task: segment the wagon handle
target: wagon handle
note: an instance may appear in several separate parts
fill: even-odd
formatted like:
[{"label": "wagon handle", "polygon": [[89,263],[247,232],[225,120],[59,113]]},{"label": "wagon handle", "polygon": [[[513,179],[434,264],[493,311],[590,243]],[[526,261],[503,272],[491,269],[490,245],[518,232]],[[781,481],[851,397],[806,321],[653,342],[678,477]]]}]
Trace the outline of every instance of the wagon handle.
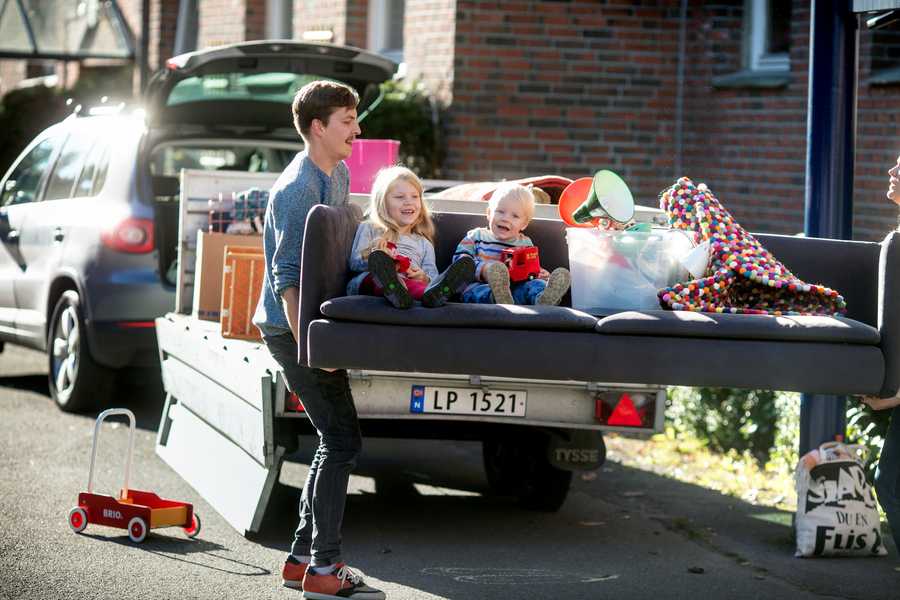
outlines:
[{"label": "wagon handle", "polygon": [[132,411],[122,408],[113,408],[102,411],[98,416],[95,422],[93,437],[89,477],[87,489],[88,493],[92,493],[92,483],[94,471],[98,437],[100,432],[100,427],[103,421],[108,417],[118,415],[124,415],[128,417],[130,427],[128,452],[125,466],[124,483],[122,493],[123,498],[128,495],[129,475],[132,459],[134,443],[135,427],[135,417]]}]

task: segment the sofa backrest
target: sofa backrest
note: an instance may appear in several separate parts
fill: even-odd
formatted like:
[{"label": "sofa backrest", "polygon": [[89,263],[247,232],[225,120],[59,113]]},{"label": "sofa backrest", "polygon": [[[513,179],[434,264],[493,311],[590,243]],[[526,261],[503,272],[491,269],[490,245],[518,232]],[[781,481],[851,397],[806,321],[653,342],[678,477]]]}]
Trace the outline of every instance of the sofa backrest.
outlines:
[{"label": "sofa backrest", "polygon": [[834,289],[844,297],[848,311],[846,316],[878,328],[878,267],[881,245],[874,242],[837,240],[766,234],[754,234],[758,241],[798,278],[810,284],[820,284]]},{"label": "sofa backrest", "polygon": [[[450,264],[454,250],[470,229],[487,226],[487,220],[484,214],[437,213],[433,215],[437,231],[435,243],[436,262],[440,271]],[[558,267],[569,267],[567,246],[565,240],[565,225],[560,221],[545,219],[533,219],[525,231],[539,249],[541,266],[549,270]]]}]

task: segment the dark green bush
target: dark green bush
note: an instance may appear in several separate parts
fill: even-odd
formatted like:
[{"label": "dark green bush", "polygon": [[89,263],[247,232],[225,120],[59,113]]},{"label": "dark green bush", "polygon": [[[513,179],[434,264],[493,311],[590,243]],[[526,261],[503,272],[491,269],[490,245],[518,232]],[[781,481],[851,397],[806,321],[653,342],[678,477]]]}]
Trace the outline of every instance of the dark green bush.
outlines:
[{"label": "dark green bush", "polygon": [[4,173],[19,154],[35,136],[50,125],[59,121],[68,113],[64,99],[55,89],[44,86],[26,88],[13,90],[3,96],[0,102],[0,174]]},{"label": "dark green bush", "polygon": [[717,388],[675,388],[670,391],[670,408],[668,416],[676,431],[689,433],[707,443],[710,448],[719,452],[726,452],[733,449],[740,453],[749,452],[761,464],[765,464],[775,448],[777,431],[778,411],[775,392],[764,390],[752,390]]},{"label": "dark green bush", "polygon": [[851,443],[863,445],[867,451],[866,456],[867,460],[866,469],[869,480],[873,481],[877,463],[887,430],[892,410],[874,411],[867,406],[851,398],[848,402],[847,421],[847,440]]},{"label": "dark green bush", "polygon": [[439,178],[444,155],[441,127],[440,110],[421,82],[406,83],[391,81],[382,84],[383,100],[366,116],[361,125],[362,137],[372,139],[395,139],[401,142],[399,153],[401,162],[423,178]]}]

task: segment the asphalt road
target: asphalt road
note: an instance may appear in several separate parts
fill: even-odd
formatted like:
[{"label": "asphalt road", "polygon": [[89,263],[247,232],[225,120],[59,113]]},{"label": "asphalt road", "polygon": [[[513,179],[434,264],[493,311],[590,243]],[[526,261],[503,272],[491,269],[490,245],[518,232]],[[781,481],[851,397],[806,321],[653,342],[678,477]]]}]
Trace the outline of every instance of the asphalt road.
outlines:
[{"label": "asphalt road", "polygon": [[[488,496],[477,444],[367,439],[363,458],[352,480],[344,524],[345,558],[393,599],[624,598],[763,598],[770,599],[849,598],[864,600],[900,598],[900,562],[892,545],[890,558],[803,560],[793,558],[788,514],[757,507],[715,493],[610,462],[591,480],[579,479],[560,513],[550,514],[522,511],[509,499]],[[68,415],[57,410],[46,391],[43,355],[7,346],[0,358],[0,598],[140,598],[298,598],[300,593],[281,587],[280,569],[296,520],[296,497],[313,447],[311,439],[282,471],[283,493],[272,503],[261,533],[247,540],[236,532],[153,452],[161,401],[158,388],[123,384],[120,404],[137,412],[139,421],[130,486],[194,504],[204,523],[200,537],[190,541],[177,529],[154,530],[141,545],[132,544],[123,530],[90,525],[82,534],[74,534],[67,525],[66,515],[86,488],[95,415]],[[104,425],[99,443],[95,491],[112,493],[121,486],[128,429],[125,425]]]}]

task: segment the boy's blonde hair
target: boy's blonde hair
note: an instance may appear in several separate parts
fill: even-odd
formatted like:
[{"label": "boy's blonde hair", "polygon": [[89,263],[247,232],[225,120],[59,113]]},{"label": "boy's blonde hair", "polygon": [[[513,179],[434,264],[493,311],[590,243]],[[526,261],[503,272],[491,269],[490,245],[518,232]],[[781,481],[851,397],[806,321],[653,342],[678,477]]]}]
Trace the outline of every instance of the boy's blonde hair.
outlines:
[{"label": "boy's blonde hair", "polygon": [[494,211],[501,200],[509,198],[519,200],[522,204],[527,222],[531,221],[534,215],[535,209],[535,202],[531,184],[526,187],[516,183],[501,183],[492,194],[488,201],[488,208],[490,212]]},{"label": "boy's blonde hair", "polygon": [[418,219],[411,229],[411,233],[421,235],[434,244],[435,229],[428,206],[424,199],[423,187],[420,180],[410,169],[400,166],[395,166],[381,169],[376,177],[372,187],[368,212],[368,219],[383,231],[388,241],[395,242],[399,239],[399,226],[388,214],[386,206],[386,198],[392,186],[399,181],[405,181],[414,187],[418,192],[421,206]]}]

